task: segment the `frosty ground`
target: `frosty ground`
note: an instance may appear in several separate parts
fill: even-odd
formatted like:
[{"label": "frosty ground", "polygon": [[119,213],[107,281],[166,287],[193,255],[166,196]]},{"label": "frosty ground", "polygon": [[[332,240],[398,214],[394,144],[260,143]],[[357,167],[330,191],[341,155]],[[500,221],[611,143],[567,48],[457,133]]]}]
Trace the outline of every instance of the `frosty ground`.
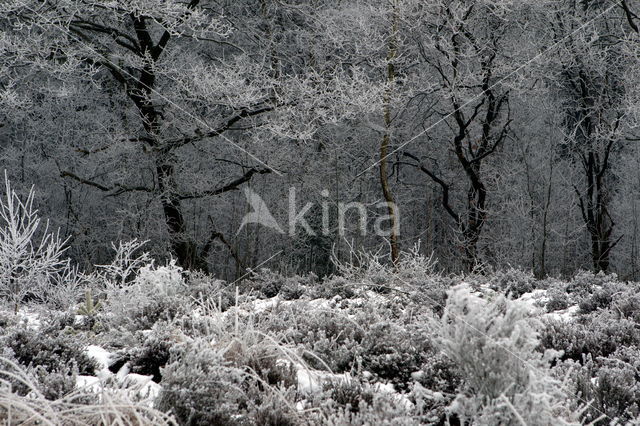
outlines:
[{"label": "frosty ground", "polygon": [[357,265],[340,265],[337,273],[321,280],[315,276],[284,276],[268,270],[253,271],[239,282],[229,283],[198,273],[183,271],[173,263],[131,263],[137,267],[101,268],[47,301],[28,296],[20,307],[6,302],[0,316],[0,345],[3,349],[0,379],[0,419],[9,424],[223,424],[236,425],[359,424],[522,424],[533,425],[594,423],[598,424],[638,424],[640,344],[640,284],[620,282],[614,275],[581,273],[568,280],[553,279],[537,280],[526,271],[513,270],[465,276],[439,275],[436,261],[415,254],[405,254],[397,267],[390,267],[372,256],[361,256]]}]

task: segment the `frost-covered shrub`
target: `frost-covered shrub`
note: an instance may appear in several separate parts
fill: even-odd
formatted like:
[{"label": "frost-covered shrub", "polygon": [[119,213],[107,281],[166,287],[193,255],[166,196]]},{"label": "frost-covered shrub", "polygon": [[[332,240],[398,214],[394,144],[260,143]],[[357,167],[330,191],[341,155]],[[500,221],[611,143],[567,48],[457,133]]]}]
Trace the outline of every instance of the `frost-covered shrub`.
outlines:
[{"label": "frost-covered shrub", "polygon": [[139,269],[135,279],[135,283],[143,287],[153,288],[162,293],[169,295],[175,295],[178,290],[184,286],[184,280],[182,276],[182,268],[176,265],[176,260],[171,260],[166,266],[156,266],[152,263],[143,266]]},{"label": "frost-covered shrub", "polygon": [[590,354],[594,357],[607,357],[618,349],[627,346],[640,345],[640,331],[633,321],[620,317],[614,311],[603,311],[582,317],[580,322],[549,321],[541,332],[540,339],[541,348],[563,351],[562,359],[571,359],[578,362],[582,362],[585,355]]},{"label": "frost-covered shrub", "polygon": [[[69,394],[75,390],[77,371],[71,366],[60,365],[58,370],[48,371],[43,366],[29,367],[22,365],[12,356],[8,357],[0,357],[0,387],[6,386],[17,395],[22,396],[26,396],[35,389],[47,400],[55,400],[63,397]],[[20,378],[15,375],[19,369],[29,376],[30,382],[29,384],[23,382]],[[0,413],[0,419],[4,418]]]},{"label": "frost-covered shrub", "polygon": [[293,362],[299,359],[292,359],[290,349],[279,343],[274,338],[252,330],[248,330],[237,336],[214,343],[213,347],[219,350],[226,365],[237,367],[242,369],[249,374],[247,379],[257,381],[264,385],[288,388],[297,385],[297,377]]},{"label": "frost-covered shrub", "polygon": [[149,329],[156,323],[160,321],[169,321],[184,313],[188,308],[185,304],[185,299],[180,297],[172,296],[154,297],[149,299],[148,303],[142,306],[140,310],[132,313],[132,318],[135,322],[134,328],[139,329]]},{"label": "frost-covered shrub", "polygon": [[106,289],[106,298],[104,302],[105,320],[112,324],[135,330],[151,328],[157,322],[163,320],[171,320],[188,311],[191,301],[185,294],[186,285],[181,275],[182,269],[176,265],[174,260],[165,266],[156,266],[152,264],[141,267],[136,278],[125,286],[112,285]]},{"label": "frost-covered shrub", "polygon": [[38,334],[47,335],[57,335],[62,331],[73,327],[75,319],[75,316],[70,312],[49,311],[45,311],[38,314],[38,320],[40,323]]},{"label": "frost-covered shrub", "polygon": [[334,258],[338,276],[342,277],[353,286],[371,289],[382,294],[386,294],[398,288],[408,288],[417,289],[422,287],[429,278],[437,276],[436,269],[437,263],[433,256],[426,256],[420,253],[420,248],[417,244],[410,251],[401,253],[398,263],[394,266],[385,260],[386,256],[375,253],[351,251],[349,262],[343,262]]},{"label": "frost-covered shrub", "polygon": [[[273,426],[292,426],[304,424],[299,420],[298,416],[294,416],[289,408],[283,409],[282,406],[282,398],[271,395],[266,395],[264,401],[257,407],[252,415],[252,423],[256,425]],[[283,397],[288,400],[294,400],[293,389],[285,391]]]},{"label": "frost-covered shrub", "polygon": [[356,289],[361,286],[354,282],[347,279],[347,278],[339,276],[331,276],[326,278],[320,283],[312,287],[309,292],[309,298],[314,299],[318,298],[331,299],[339,295],[341,298],[348,299],[353,298],[356,294]]},{"label": "frost-covered shrub", "polygon": [[287,278],[283,284],[280,290],[279,295],[282,299],[287,300],[296,300],[301,298],[305,293],[306,289],[300,282],[296,277],[291,278]]},{"label": "frost-covered shrub", "polygon": [[614,299],[611,307],[613,311],[619,313],[622,318],[630,319],[636,323],[640,323],[640,292],[636,289],[631,289],[614,296]]},{"label": "frost-covered shrub", "polygon": [[535,350],[539,346],[538,333],[541,323],[530,316],[527,305],[500,297],[487,301],[472,293],[468,286],[459,286],[451,291],[444,313],[438,325],[438,339],[440,346],[457,367],[460,376],[464,378],[464,388],[451,405],[450,410],[460,416],[463,421],[467,419],[482,424],[506,424],[522,422],[529,425],[543,425],[569,423],[573,421],[571,413],[566,408],[567,397],[561,384],[551,376],[549,364],[555,353],[549,352],[543,355]]},{"label": "frost-covered shrub", "polygon": [[226,282],[212,277],[199,271],[186,271],[186,287],[184,290],[184,295],[197,302],[197,304],[204,305],[213,303],[222,313],[236,304],[235,295],[235,285],[230,285]]},{"label": "frost-covered shrub", "polygon": [[368,330],[362,343],[361,356],[362,368],[374,374],[379,378],[392,383],[398,390],[407,390],[413,373],[421,369],[423,365],[434,352],[430,337],[427,333],[421,333],[417,330],[413,330],[390,322],[382,322],[374,325]]},{"label": "frost-covered shrub", "polygon": [[367,426],[372,425],[400,425],[404,426],[425,424],[416,418],[410,407],[398,401],[397,397],[386,393],[375,393],[369,403],[364,399],[359,401],[358,410],[354,411],[351,406],[346,407],[342,407],[334,401],[330,400],[319,408],[319,412],[316,424],[339,425]]},{"label": "frost-covered shrub", "polygon": [[460,376],[456,366],[450,359],[440,352],[432,351],[427,354],[421,369],[410,376],[413,380],[425,388],[430,390],[447,394],[456,394],[464,379]]},{"label": "frost-covered shrub", "polygon": [[158,384],[161,380],[162,376],[161,372],[163,367],[169,362],[171,354],[186,340],[183,334],[169,323],[163,322],[156,323],[151,332],[145,339],[142,346],[133,349],[126,358],[130,364],[130,371],[134,373],[153,376],[152,380]]},{"label": "frost-covered shrub", "polygon": [[561,358],[564,360],[569,359],[573,360],[577,362],[582,362],[584,356],[590,352],[587,331],[583,326],[563,321],[548,321],[540,334],[540,344],[542,350],[552,349],[562,351],[563,354]]},{"label": "frost-covered shrub", "polygon": [[624,349],[609,358],[599,358],[596,362],[590,357],[585,365],[577,372],[575,383],[577,395],[584,400],[592,402],[584,414],[586,422],[599,418],[603,418],[596,424],[603,425],[609,424],[611,419],[618,419],[621,425],[638,418],[640,414],[640,376],[638,372],[638,358],[640,354],[636,348],[631,349]]},{"label": "frost-covered shrub", "polygon": [[25,199],[21,199],[12,188],[5,172],[5,191],[4,198],[0,198],[0,296],[9,299],[13,305],[15,312],[27,296],[35,299],[42,300],[47,290],[53,285],[58,283],[58,275],[70,273],[71,268],[68,260],[63,258],[66,240],[62,239],[58,233],[49,232],[48,223],[43,226],[36,210],[33,205],[35,193],[32,187]]},{"label": "frost-covered shrub", "polygon": [[18,322],[18,317],[15,315],[0,311],[0,333],[3,333],[3,331],[7,330],[12,326],[16,325]]},{"label": "frost-covered shrub", "polygon": [[549,288],[546,294],[548,298],[547,302],[545,305],[547,312],[552,312],[568,308],[571,304],[571,300],[569,295],[564,287],[554,286]]},{"label": "frost-covered shrub", "polygon": [[85,274],[79,270],[78,266],[71,266],[71,262],[67,260],[64,268],[57,274],[44,286],[39,289],[39,293],[35,300],[44,303],[48,308],[58,310],[71,310],[76,304],[80,302],[84,295],[86,290],[95,287],[95,276],[91,274]]},{"label": "frost-covered shrub", "polygon": [[57,400],[73,392],[76,387],[76,380],[77,374],[73,367],[63,366],[59,370],[53,371],[48,371],[40,365],[38,367],[31,369],[36,383],[39,389],[47,400]]},{"label": "frost-covered shrub", "polygon": [[137,276],[138,271],[143,267],[150,264],[152,260],[148,253],[143,251],[137,254],[147,241],[140,241],[134,239],[127,242],[119,242],[117,247],[114,243],[110,244],[115,252],[114,258],[110,264],[102,265],[96,265],[99,271],[98,275],[109,285],[113,285],[123,287]]},{"label": "frost-covered shrub", "polygon": [[[208,341],[200,341],[195,343],[181,354],[180,358],[163,369],[162,390],[156,405],[165,412],[171,410],[180,424],[197,425],[228,425],[253,424],[252,418],[269,416],[262,404],[273,404],[273,396],[267,383],[260,380],[254,371],[245,368],[239,360],[244,358],[244,354],[238,354],[241,348],[233,347],[220,348],[212,346]],[[285,417],[296,418],[296,412],[287,412],[289,405],[282,403],[279,410]]]},{"label": "frost-covered shrub", "polygon": [[622,283],[616,282],[610,282],[601,287],[593,287],[592,292],[579,298],[580,313],[587,314],[595,311],[599,309],[603,309],[609,307],[613,301],[615,296],[620,293],[624,293],[628,288],[628,286]]},{"label": "frost-covered shrub", "polygon": [[248,407],[249,401],[242,387],[245,380],[245,373],[239,368],[225,366],[221,355],[207,344],[203,342],[184,353],[181,359],[170,364],[162,370],[162,390],[156,403],[157,407],[163,411],[172,413],[181,425],[238,424],[235,417],[246,411],[240,407]]},{"label": "frost-covered shrub", "polygon": [[365,385],[355,378],[350,380],[339,380],[329,381],[324,384],[325,397],[329,398],[339,406],[354,412],[358,412],[361,403],[371,404],[373,401],[374,393],[371,388]]},{"label": "frost-covered shrub", "polygon": [[305,354],[304,358],[313,368],[324,369],[328,367],[335,372],[342,372],[351,370],[361,350],[361,345],[367,330],[355,320],[350,318],[346,314],[336,311],[323,310],[315,312],[311,309],[306,308],[307,304],[303,304],[281,313],[279,331],[284,332],[286,337],[295,343],[303,345],[309,352]]},{"label": "frost-covered shrub", "polygon": [[[92,391],[78,389],[71,394],[52,400],[46,398],[32,372],[9,359],[0,357],[0,419],[7,424],[33,425],[37,424],[56,425],[100,425],[112,424],[150,426],[164,426],[175,425],[175,421],[170,416],[144,404],[132,402],[125,394],[116,392],[105,392],[99,400]],[[62,392],[65,385],[58,387],[51,385],[51,389],[58,389]]]},{"label": "frost-covered shrub", "polygon": [[314,274],[308,274],[304,276],[295,275],[286,277],[279,273],[270,270],[266,268],[263,268],[258,271],[253,273],[250,280],[244,281],[240,287],[241,292],[257,291],[262,298],[270,298],[278,296],[285,300],[293,300],[298,299],[304,295],[310,287],[315,287],[318,283],[318,277]]},{"label": "frost-covered shrub", "polygon": [[85,354],[82,345],[71,337],[63,335],[49,335],[27,330],[18,330],[1,338],[3,346],[7,347],[12,350],[13,356],[20,364],[26,367],[41,367],[48,372],[58,372],[63,371],[70,366],[75,366],[80,374],[93,374],[97,367],[95,361]]},{"label": "frost-covered shrub", "polygon": [[602,271],[596,274],[590,271],[581,271],[574,275],[574,276],[567,286],[567,291],[570,293],[575,293],[584,295],[592,293],[596,288],[605,287],[608,283],[617,282],[617,274],[606,274]]},{"label": "frost-covered shrub", "polygon": [[536,280],[532,272],[513,268],[510,268],[504,271],[496,271],[490,278],[490,287],[495,290],[503,293],[517,299],[524,294],[533,291],[536,287]]},{"label": "frost-covered shrub", "polygon": [[415,291],[412,291],[409,296],[413,304],[422,308],[427,308],[438,316],[442,315],[447,299],[447,291],[454,286],[453,279],[445,277],[433,277],[425,279],[425,282],[418,282]]},{"label": "frost-covered shrub", "polygon": [[242,283],[241,291],[246,292],[253,290],[258,292],[264,298],[271,298],[277,296],[286,279],[284,276],[267,268],[261,268],[260,270],[253,273],[250,279]]}]

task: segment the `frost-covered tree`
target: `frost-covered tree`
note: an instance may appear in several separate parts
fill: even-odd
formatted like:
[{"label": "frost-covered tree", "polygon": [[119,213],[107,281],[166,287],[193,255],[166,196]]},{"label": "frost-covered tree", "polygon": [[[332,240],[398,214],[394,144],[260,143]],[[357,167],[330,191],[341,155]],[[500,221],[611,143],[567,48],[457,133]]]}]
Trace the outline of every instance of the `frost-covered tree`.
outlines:
[{"label": "frost-covered tree", "polygon": [[43,226],[37,210],[34,206],[34,191],[32,187],[26,197],[22,198],[13,190],[5,172],[5,181],[4,196],[0,201],[0,295],[6,297],[12,302],[16,313],[25,296],[29,294],[42,297],[49,286],[56,282],[56,277],[69,269],[69,261],[63,257],[65,249],[65,240],[60,237],[59,233],[50,232],[48,223]]},{"label": "frost-covered tree", "polygon": [[[441,203],[445,213],[452,219],[459,233],[459,242],[463,250],[467,270],[473,270],[479,263],[478,242],[488,216],[488,179],[483,167],[501,147],[509,134],[512,116],[509,106],[510,86],[510,73],[519,65],[514,60],[513,40],[522,34],[516,14],[521,13],[518,2],[492,1],[430,1],[426,8],[423,34],[417,41],[422,65],[427,73],[434,76],[431,100],[423,114],[428,115],[430,126],[420,133],[421,139],[428,141],[423,149],[408,146],[404,153],[410,165],[414,166],[440,187]],[[430,144],[445,146],[451,151],[463,175],[456,178],[465,180],[468,188],[463,202],[459,203],[449,180],[436,170],[446,159],[432,158]]]},{"label": "frost-covered tree", "polygon": [[[327,38],[316,16],[321,5],[271,2],[153,1],[88,1],[66,0],[52,2],[10,1],[2,24],[9,28],[7,39],[47,40],[46,44],[31,48],[9,43],[8,50],[18,58],[34,58],[27,61],[41,79],[38,91],[48,92],[40,108],[59,108],[66,126],[75,121],[68,145],[66,158],[57,161],[61,176],[112,197],[132,198],[160,211],[173,253],[184,267],[206,268],[207,248],[220,232],[214,215],[198,211],[214,205],[216,196],[238,189],[258,176],[286,169],[287,150],[275,149],[293,141],[307,140],[321,127],[378,107],[378,93],[355,64],[350,64],[315,43]],[[61,132],[64,123],[57,122],[54,114],[40,118],[41,138]],[[75,111],[46,100],[71,98]],[[198,215],[195,224],[188,220]]]},{"label": "frost-covered tree", "polygon": [[625,76],[629,67],[635,67],[621,47],[628,43],[626,24],[618,9],[599,2],[563,3],[551,23],[553,38],[559,45],[553,61],[549,62],[549,74],[557,91],[564,117],[563,129],[565,134],[560,149],[560,157],[568,160],[582,175],[579,181],[572,182],[581,215],[590,240],[592,266],[595,272],[609,270],[611,252],[623,235],[614,235],[615,223],[611,207],[616,190],[615,166],[628,128],[625,109],[627,92],[634,89],[625,85]]}]

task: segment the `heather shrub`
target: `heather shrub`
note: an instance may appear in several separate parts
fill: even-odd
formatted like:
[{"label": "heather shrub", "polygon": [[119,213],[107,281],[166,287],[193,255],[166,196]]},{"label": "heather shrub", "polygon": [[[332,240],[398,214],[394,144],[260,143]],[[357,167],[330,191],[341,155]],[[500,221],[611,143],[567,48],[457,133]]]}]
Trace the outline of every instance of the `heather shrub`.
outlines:
[{"label": "heather shrub", "polygon": [[454,286],[453,279],[442,277],[426,278],[423,282],[416,282],[416,289],[410,293],[409,297],[414,305],[422,308],[420,309],[428,309],[440,317],[443,313],[447,298],[447,291]]},{"label": "heather shrub", "polygon": [[130,367],[130,371],[134,373],[152,376],[154,382],[159,383],[162,378],[161,370],[168,363],[173,352],[180,350],[182,344],[186,343],[186,338],[181,331],[171,324],[166,322],[159,322],[154,325],[152,330],[145,338],[141,346],[137,347],[132,350],[125,356],[124,360],[128,360]]},{"label": "heather shrub", "polygon": [[317,299],[321,298],[326,299],[331,299],[338,296],[344,299],[349,299],[356,296],[356,290],[362,287],[355,282],[341,276],[329,276],[309,289],[308,296],[312,299]]},{"label": "heather shrub", "polygon": [[491,275],[489,283],[491,288],[497,291],[499,291],[513,298],[518,298],[524,294],[533,291],[536,287],[536,279],[532,272],[512,268],[510,268],[504,271],[499,271],[495,272]]},{"label": "heather shrub", "polygon": [[605,274],[603,271],[596,274],[590,271],[581,271],[576,273],[567,285],[567,291],[570,293],[575,293],[578,295],[584,295],[592,293],[598,288],[604,287],[609,283],[616,282],[618,277],[614,274]]},{"label": "heather shrub", "polygon": [[[246,359],[241,346],[233,343],[224,347],[214,347],[209,342],[203,340],[195,342],[181,353],[178,358],[162,370],[162,390],[157,402],[158,409],[172,412],[180,424],[197,425],[226,425],[255,424],[254,418],[268,418],[274,421],[273,402],[274,392],[268,382],[263,380],[260,374],[265,374],[264,370],[256,372],[242,361]],[[292,404],[288,406],[287,401],[279,401],[280,416],[293,419],[297,417]]]},{"label": "heather shrub", "polygon": [[397,398],[393,395],[382,393],[375,393],[370,403],[364,398],[358,402],[358,409],[354,411],[351,405],[344,406],[330,399],[323,405],[319,409],[319,414],[313,417],[317,424],[365,426],[374,425],[417,425],[424,424],[415,416],[410,407],[399,402]]},{"label": "heather shrub", "polygon": [[[8,358],[0,357],[0,419],[9,424],[81,425],[105,425],[110,424],[152,426],[168,426],[177,424],[172,418],[164,413],[143,404],[132,402],[125,393],[105,390],[98,399],[91,391],[79,389],[54,399],[53,397],[66,392],[69,376],[59,377],[53,374],[50,378],[44,377],[40,383],[34,376],[34,371],[26,369]],[[52,393],[43,392],[41,387],[44,383]]]},{"label": "heather shrub", "polygon": [[264,298],[271,298],[277,296],[285,281],[285,277],[278,273],[270,270],[266,268],[262,268],[257,272],[252,275],[250,280],[243,282],[241,289],[246,292],[251,290],[256,291]]},{"label": "heather shrub", "polygon": [[446,394],[455,395],[458,391],[463,383],[463,378],[460,374],[454,362],[441,352],[433,350],[425,354],[425,358],[422,368],[418,371],[413,373],[411,376],[414,381],[429,390]]},{"label": "heather shrub", "polygon": [[450,292],[443,316],[437,325],[439,346],[457,367],[458,373],[464,380],[463,388],[449,408],[462,419],[485,424],[505,424],[521,422],[531,425],[572,423],[576,420],[566,408],[568,397],[561,383],[552,377],[550,370],[550,361],[555,354],[549,351],[543,354],[535,350],[539,346],[538,331],[543,325],[530,315],[527,305],[498,296],[488,302],[472,292],[468,286],[458,286]]},{"label": "heather shrub", "polygon": [[156,402],[157,407],[163,411],[172,413],[180,424],[191,425],[206,425],[217,424],[224,425],[241,424],[235,417],[245,412],[250,402],[242,387],[245,380],[245,373],[239,368],[225,366],[221,354],[209,347],[207,343],[203,342],[184,353],[181,359],[173,362],[163,369],[162,391]]},{"label": "heather shrub", "polygon": [[330,398],[338,406],[353,412],[358,412],[361,403],[369,404],[373,403],[374,393],[371,388],[355,378],[350,380],[339,380],[327,381],[324,385],[324,397]]},{"label": "heather shrub", "polygon": [[366,333],[364,326],[356,320],[352,319],[345,313],[338,311],[321,310],[309,314],[305,303],[283,311],[279,315],[281,323],[279,330],[285,333],[286,338],[297,344],[303,345],[307,350],[304,356],[305,361],[312,367],[318,369],[324,369],[328,367],[335,372],[342,372],[351,370],[360,352],[361,345]]},{"label": "heather shrub", "polygon": [[434,351],[429,334],[417,329],[412,329],[408,327],[403,327],[390,322],[381,322],[373,325],[367,332],[363,340],[360,358],[362,367],[384,381],[392,383],[400,390],[407,390],[413,373],[421,369],[423,365]]},{"label": "heather shrub", "polygon": [[547,321],[541,332],[540,339],[541,348],[563,351],[562,359],[571,359],[581,363],[585,355],[589,354],[595,357],[606,357],[613,353],[619,348],[640,344],[640,333],[634,321],[620,317],[613,311],[607,310],[581,317],[579,322]]},{"label": "heather shrub", "polygon": [[59,372],[70,366],[75,366],[79,374],[94,374],[96,367],[96,363],[84,353],[82,345],[72,337],[61,334],[55,335],[49,335],[34,331],[21,329],[9,334],[1,338],[3,345],[11,350],[15,360],[25,367],[40,367],[48,372]]},{"label": "heather shrub", "polygon": [[[609,424],[611,419],[617,419],[621,423],[625,423],[635,419],[640,415],[640,377],[637,367],[638,352],[635,348],[632,360],[627,357],[615,356],[608,358],[600,358],[595,362],[590,356],[582,369],[578,371],[575,383],[577,395],[584,400],[591,402],[584,415],[586,421],[602,418],[597,424],[602,425]],[[625,355],[629,354],[629,350],[623,350]]]},{"label": "heather shrub", "polygon": [[74,366],[62,366],[58,369],[50,372],[41,366],[28,369],[34,378],[34,382],[46,400],[56,400],[72,393],[76,387],[76,383],[77,371]]},{"label": "heather shrub", "polygon": [[299,277],[290,277],[285,280],[280,290],[279,295],[282,299],[287,300],[295,300],[299,299],[304,295],[306,291],[306,287],[300,283]]},{"label": "heather shrub", "polygon": [[101,317],[113,326],[123,326],[132,330],[148,329],[160,320],[169,321],[187,312],[190,308],[191,300],[185,294],[187,288],[182,276],[182,269],[176,265],[174,260],[165,266],[156,266],[152,263],[139,268],[134,279],[130,281],[126,281],[124,286],[111,282],[107,285],[104,306],[105,316]]},{"label": "heather shrub", "polygon": [[626,284],[615,282],[610,282],[601,287],[593,287],[593,291],[591,293],[584,295],[578,299],[581,314],[587,314],[595,311],[599,309],[604,309],[609,307],[613,301],[615,297],[621,293],[625,293],[628,288]]},{"label": "heather shrub", "polygon": [[319,285],[317,276],[311,273],[303,276],[296,275],[290,276],[285,276],[280,273],[272,271],[266,268],[263,268],[258,271],[253,272],[250,278],[239,285],[241,293],[257,292],[260,298],[270,298],[278,296],[285,300],[295,300],[300,298],[314,287]]},{"label": "heather shrub", "polygon": [[[226,311],[243,300],[236,300],[236,286],[210,276],[198,271],[186,271],[186,285],[181,292],[185,297],[195,302],[196,306],[206,306],[213,305],[221,312]],[[244,300],[245,296],[240,292],[239,296]]]},{"label": "heather shrub", "polygon": [[619,314],[621,318],[626,318],[636,323],[640,323],[640,295],[637,290],[633,289],[620,293],[622,294],[615,295],[611,308],[614,312]]},{"label": "heather shrub", "polygon": [[566,309],[573,304],[573,299],[567,290],[567,285],[566,283],[554,280],[554,281],[548,283],[546,295],[547,299],[545,306],[547,312],[552,312]]}]

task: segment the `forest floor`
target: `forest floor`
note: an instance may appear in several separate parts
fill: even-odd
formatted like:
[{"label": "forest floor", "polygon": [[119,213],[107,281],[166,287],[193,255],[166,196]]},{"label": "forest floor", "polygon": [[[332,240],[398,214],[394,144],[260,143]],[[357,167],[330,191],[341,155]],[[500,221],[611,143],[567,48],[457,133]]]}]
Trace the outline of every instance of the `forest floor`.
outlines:
[{"label": "forest floor", "polygon": [[640,284],[619,282],[614,275],[579,274],[571,280],[537,280],[527,272],[512,270],[480,276],[443,276],[428,259],[414,257],[405,259],[398,270],[373,261],[362,267],[342,267],[338,274],[321,280],[313,275],[286,277],[265,269],[238,283],[228,283],[197,273],[183,273],[175,265],[142,267],[125,286],[98,286],[86,291],[83,300],[64,309],[44,303],[25,303],[16,314],[8,302],[0,312],[0,419],[9,424],[219,424],[238,425],[357,424],[501,424],[621,424],[638,422],[640,395]]}]

